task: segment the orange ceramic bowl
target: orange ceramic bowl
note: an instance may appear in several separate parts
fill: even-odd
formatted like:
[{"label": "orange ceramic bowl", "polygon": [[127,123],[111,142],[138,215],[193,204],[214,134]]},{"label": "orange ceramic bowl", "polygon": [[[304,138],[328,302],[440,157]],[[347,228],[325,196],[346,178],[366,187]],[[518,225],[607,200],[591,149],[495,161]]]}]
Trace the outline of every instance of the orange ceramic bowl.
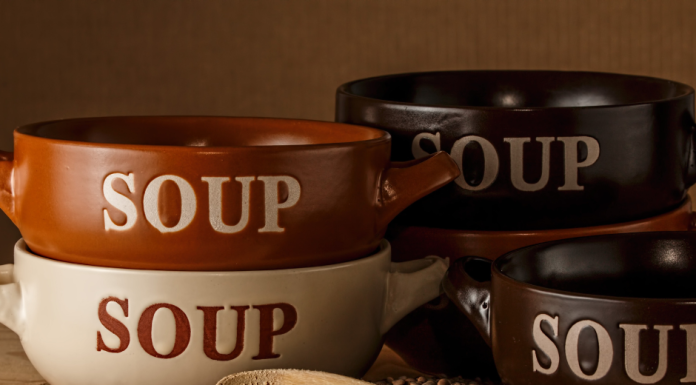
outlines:
[{"label": "orange ceramic bowl", "polygon": [[32,252],[67,262],[123,268],[178,270],[250,270],[292,268],[334,264],[367,256],[376,250],[390,220],[406,206],[457,177],[459,169],[446,153],[438,153],[420,162],[390,163],[390,134],[377,129],[326,122],[276,119],[207,117],[116,117],[77,119],[32,124],[15,130],[15,154],[3,153],[0,165],[0,206],[17,225]]}]

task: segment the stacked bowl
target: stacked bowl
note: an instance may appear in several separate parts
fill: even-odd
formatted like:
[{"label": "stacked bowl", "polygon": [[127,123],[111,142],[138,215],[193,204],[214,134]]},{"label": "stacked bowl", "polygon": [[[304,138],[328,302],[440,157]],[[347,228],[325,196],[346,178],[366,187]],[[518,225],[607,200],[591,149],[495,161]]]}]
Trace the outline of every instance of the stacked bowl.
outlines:
[{"label": "stacked bowl", "polygon": [[[394,260],[414,260],[433,254],[455,259],[471,255],[492,260],[517,248],[548,241],[590,235],[633,232],[689,230],[692,224],[691,207],[686,191],[696,180],[696,160],[694,142],[694,89],[684,84],[655,78],[601,73],[545,71],[456,71],[392,75],[354,81],[337,88],[336,121],[373,127],[389,131],[393,136],[392,161],[412,161],[442,150],[449,152],[462,174],[452,183],[415,203],[394,219],[386,235],[394,247]],[[488,345],[474,326],[445,295],[403,318],[387,335],[387,343],[411,365],[426,372],[471,375],[496,375],[495,365]]]},{"label": "stacked bowl", "polygon": [[15,264],[1,267],[0,321],[19,335],[27,355],[41,375],[52,384],[179,384],[212,383],[230,373],[254,369],[277,368],[315,369],[354,376],[364,374],[380,350],[384,333],[409,311],[438,296],[447,263],[439,257],[392,264],[389,242],[382,240],[388,223],[407,205],[455,179],[460,170],[446,153],[437,153],[407,164],[390,162],[391,135],[376,129],[332,123],[275,119],[198,117],[121,117],[76,119],[39,123],[15,130],[15,154],[3,153],[0,162],[0,206],[21,230],[24,238],[15,247]]},{"label": "stacked bowl", "polygon": [[450,268],[443,284],[446,294],[469,318],[492,349],[502,382],[511,385],[591,384],[602,385],[671,384],[696,382],[696,292],[693,278],[696,273],[696,232],[663,232],[615,234],[559,240],[526,247],[508,253],[494,261],[475,257],[461,258]]}]

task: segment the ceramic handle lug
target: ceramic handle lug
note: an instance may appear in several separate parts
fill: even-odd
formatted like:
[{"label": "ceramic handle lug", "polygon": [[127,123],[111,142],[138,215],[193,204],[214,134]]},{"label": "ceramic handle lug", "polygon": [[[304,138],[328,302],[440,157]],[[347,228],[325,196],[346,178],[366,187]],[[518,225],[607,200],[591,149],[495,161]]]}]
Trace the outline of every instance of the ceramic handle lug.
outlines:
[{"label": "ceramic handle lug", "polygon": [[385,171],[382,177],[381,193],[380,198],[381,208],[379,214],[378,228],[384,229],[393,218],[412,203],[451,182],[459,176],[460,172],[459,168],[449,155],[442,150],[426,157],[407,162],[392,162],[391,167]]},{"label": "ceramic handle lug", "polygon": [[491,345],[490,319],[491,297],[490,272],[492,261],[477,257],[466,257],[455,261],[447,272],[446,276],[442,283],[444,292],[453,302],[472,322],[488,345]]},{"label": "ceramic handle lug", "polygon": [[24,330],[25,320],[21,290],[20,285],[14,281],[13,275],[14,265],[10,264],[0,265],[0,322],[19,335],[21,339]]},{"label": "ceramic handle lug", "polygon": [[447,270],[449,264],[447,259],[431,256],[422,259],[399,263],[392,263],[388,278],[386,301],[380,331],[383,335],[398,321],[416,308],[440,295],[440,284]]},{"label": "ceramic handle lug", "polygon": [[13,183],[14,161],[14,153],[8,152],[0,151],[0,209],[16,224],[14,208],[14,192]]},{"label": "ceramic handle lug", "polygon": [[696,183],[696,125],[692,123],[690,133],[691,138],[690,143],[690,151],[688,155],[689,159],[685,184],[687,189]]}]

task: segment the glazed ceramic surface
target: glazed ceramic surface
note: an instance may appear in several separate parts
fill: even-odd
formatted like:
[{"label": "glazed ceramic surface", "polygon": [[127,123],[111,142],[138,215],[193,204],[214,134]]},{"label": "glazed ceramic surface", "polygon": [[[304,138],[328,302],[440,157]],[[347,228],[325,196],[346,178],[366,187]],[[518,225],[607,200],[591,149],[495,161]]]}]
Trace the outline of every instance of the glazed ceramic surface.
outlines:
[{"label": "glazed ceramic surface", "polygon": [[273,119],[197,117],[119,117],[66,120],[29,125],[15,130],[15,155],[6,153],[0,164],[0,205],[20,229],[29,247],[41,255],[74,263],[127,268],[177,270],[252,270],[315,266],[344,262],[369,255],[376,250],[390,220],[407,205],[454,179],[460,171],[446,153],[436,154],[423,162],[389,163],[390,137],[386,132],[369,128],[321,122]]},{"label": "glazed ceramic surface", "polygon": [[[688,198],[679,208],[668,213],[648,219],[612,225],[570,229],[527,231],[473,231],[391,226],[387,234],[393,249],[393,259],[399,261],[408,261],[431,255],[437,255],[455,260],[467,256],[477,256],[493,260],[506,253],[519,248],[548,241],[585,236],[619,233],[655,231],[688,231],[692,225],[692,203]],[[456,307],[446,296],[442,295],[437,299],[420,307],[397,323],[386,335],[386,344],[394,350],[411,366],[421,371],[439,374],[462,375],[472,378],[479,376],[496,378],[497,374],[491,351],[471,322]]]},{"label": "glazed ceramic surface", "polygon": [[33,255],[21,240],[15,247],[15,265],[2,266],[4,284],[0,288],[0,321],[18,334],[27,355],[40,374],[52,385],[132,384],[211,384],[228,374],[248,370],[272,368],[293,368],[317,370],[358,377],[367,370],[380,351],[383,333],[395,322],[414,308],[438,295],[442,278],[447,268],[447,262],[436,257],[407,263],[390,263],[390,247],[385,240],[376,254],[356,261],[328,266],[298,269],[242,272],[183,272],[136,270],[94,267],[56,261]]},{"label": "glazed ceramic surface", "polygon": [[448,151],[463,172],[453,183],[416,203],[395,219],[405,225],[468,230],[520,230],[570,228],[625,222],[658,215],[678,207],[696,178],[693,138],[694,90],[686,85],[662,79],[602,73],[540,71],[458,71],[392,75],[355,81],[341,86],[337,90],[336,121],[371,126],[389,131],[393,136],[392,159],[402,161],[417,159],[439,150]]},{"label": "glazed ceramic surface", "polygon": [[693,279],[696,274],[696,232],[654,232],[600,236],[556,241],[528,247],[511,252],[492,263],[486,259],[472,257],[458,260],[449,271],[443,285],[447,294],[471,320],[491,346],[498,370],[505,384],[613,384],[696,383],[696,286]]}]

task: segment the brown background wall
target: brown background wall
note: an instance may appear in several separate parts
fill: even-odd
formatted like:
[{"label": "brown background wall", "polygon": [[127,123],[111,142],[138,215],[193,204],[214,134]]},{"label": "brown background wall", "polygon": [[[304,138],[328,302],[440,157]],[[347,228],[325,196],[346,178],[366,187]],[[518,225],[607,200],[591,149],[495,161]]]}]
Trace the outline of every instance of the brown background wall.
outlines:
[{"label": "brown background wall", "polygon": [[[50,119],[84,116],[138,114],[195,114],[291,117],[329,120],[333,118],[333,92],[339,84],[357,78],[397,72],[454,69],[565,69],[609,71],[660,76],[696,85],[696,2],[689,0],[438,0],[304,0],[180,1],[174,0],[64,1],[4,0],[0,2],[0,148],[12,150],[11,130],[20,124]],[[0,262],[11,259],[12,244],[20,235],[4,215],[0,220]]]}]

